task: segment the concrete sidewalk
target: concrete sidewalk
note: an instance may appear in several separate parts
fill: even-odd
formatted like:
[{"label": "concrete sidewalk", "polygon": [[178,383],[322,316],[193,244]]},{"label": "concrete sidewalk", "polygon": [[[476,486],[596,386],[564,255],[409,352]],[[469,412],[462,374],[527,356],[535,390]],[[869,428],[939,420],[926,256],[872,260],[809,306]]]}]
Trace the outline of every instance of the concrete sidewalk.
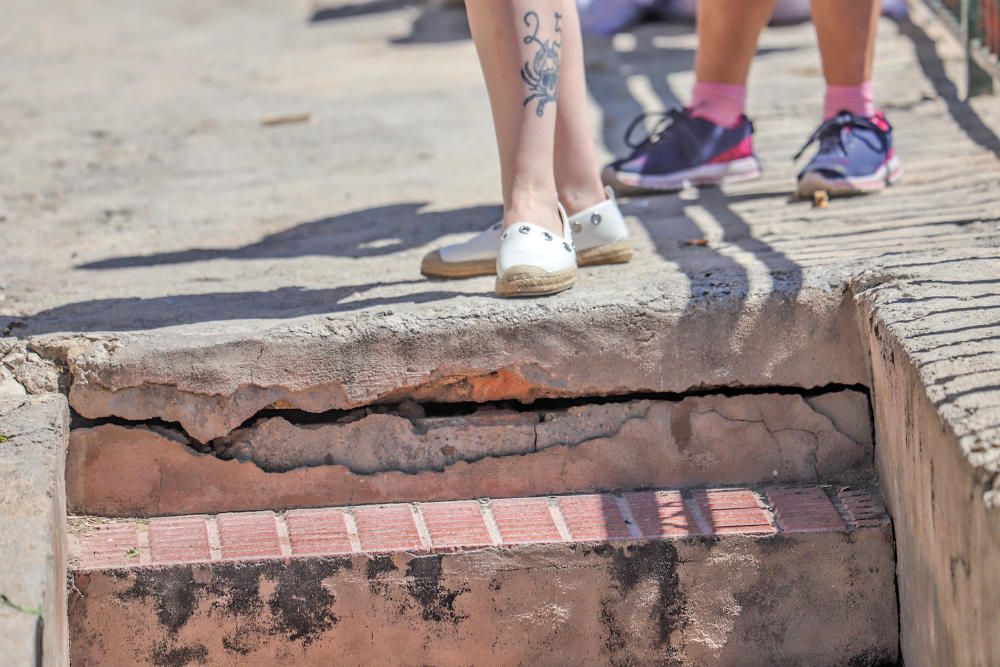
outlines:
[{"label": "concrete sidewalk", "polygon": [[[0,224],[6,250],[0,265],[0,385],[13,393],[65,391],[79,417],[173,422],[200,443],[221,438],[265,409],[333,410],[408,399],[439,402],[686,393],[703,389],[865,387],[873,394],[880,480],[896,529],[904,656],[909,664],[983,663],[1000,652],[1000,588],[991,582],[1000,548],[1000,98],[962,103],[948,74],[957,57],[929,24],[882,24],[876,78],[880,99],[897,129],[897,149],[907,173],[901,185],[873,198],[834,201],[826,210],[789,200],[796,170],[790,159],[818,122],[822,84],[810,25],[769,30],[752,75],[750,103],[766,178],[740,187],[624,202],[638,255],[630,265],[585,270],[573,291],[543,300],[503,301],[492,296],[492,278],[432,283],[418,274],[423,253],[497,219],[498,176],[488,110],[475,56],[459,15],[386,2],[314,12],[310,3],[85,3],[13,0],[2,32]],[[606,157],[621,152],[623,129],[637,113],[683,102],[692,81],[694,37],[687,26],[649,26],[587,45],[596,139]]]}]

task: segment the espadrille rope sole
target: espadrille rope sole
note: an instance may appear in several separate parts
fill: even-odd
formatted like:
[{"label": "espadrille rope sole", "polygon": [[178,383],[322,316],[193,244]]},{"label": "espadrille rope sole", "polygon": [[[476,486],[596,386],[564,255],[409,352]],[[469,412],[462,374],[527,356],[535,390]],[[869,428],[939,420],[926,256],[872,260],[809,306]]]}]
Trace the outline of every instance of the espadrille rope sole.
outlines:
[{"label": "espadrille rope sole", "polygon": [[499,297],[521,297],[550,295],[569,289],[575,285],[577,274],[575,267],[562,271],[549,273],[537,267],[522,265],[518,265],[510,268],[504,275],[497,278],[496,283],[496,292]]}]

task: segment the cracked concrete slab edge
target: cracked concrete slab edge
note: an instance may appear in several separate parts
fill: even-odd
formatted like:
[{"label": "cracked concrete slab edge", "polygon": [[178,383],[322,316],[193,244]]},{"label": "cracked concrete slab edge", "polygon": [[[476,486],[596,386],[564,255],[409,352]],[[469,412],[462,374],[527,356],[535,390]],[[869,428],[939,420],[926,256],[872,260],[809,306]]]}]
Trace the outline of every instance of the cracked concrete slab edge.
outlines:
[{"label": "cracked concrete slab edge", "polygon": [[14,667],[43,665],[54,667],[65,665],[68,659],[68,636],[66,610],[66,525],[65,460],[69,431],[69,411],[66,398],[58,393],[29,396],[0,395],[0,434],[5,435],[0,445],[0,562],[5,563],[0,574],[0,650],[6,663]]},{"label": "cracked concrete slab edge", "polygon": [[[191,436],[203,442],[225,435],[265,408],[287,408],[318,412],[403,400],[484,402],[510,399],[528,402],[547,397],[606,396],[644,391],[681,393],[712,388],[785,386],[814,387],[820,384],[861,385],[868,379],[861,343],[848,290],[828,286],[802,294],[772,294],[748,305],[725,302],[674,313],[643,304],[539,312],[520,323],[481,312],[455,323],[404,315],[393,320],[361,323],[333,333],[322,320],[307,319],[251,334],[178,336],[163,332],[79,338],[61,336],[32,339],[33,346],[68,369],[70,405],[86,419],[113,416],[131,420],[161,419],[182,424]],[[581,352],[590,355],[588,364],[578,363]],[[783,336],[773,336],[773,327],[781,328]]]}]

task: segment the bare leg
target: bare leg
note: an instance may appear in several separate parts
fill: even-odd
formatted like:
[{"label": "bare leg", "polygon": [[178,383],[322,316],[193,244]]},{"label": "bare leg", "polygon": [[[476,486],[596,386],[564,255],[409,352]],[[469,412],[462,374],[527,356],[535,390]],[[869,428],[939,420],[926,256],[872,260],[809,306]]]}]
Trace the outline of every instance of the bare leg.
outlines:
[{"label": "bare leg", "polygon": [[812,0],[811,7],[823,64],[823,71],[827,84],[837,86],[852,86],[861,84],[871,79],[875,50],[875,44],[881,4],[878,0]]},{"label": "bare leg", "polygon": [[[695,66],[696,79],[700,82],[745,85],[760,33],[770,19],[776,0],[699,0],[697,17],[698,45]],[[830,4],[854,0],[826,0]]]},{"label": "bare leg", "polygon": [[560,78],[559,99],[556,116],[554,172],[559,199],[570,215],[590,207],[604,200],[605,196],[599,173],[588,111],[588,101],[584,67],[583,44],[578,13],[574,2],[570,2],[563,13],[562,30],[562,70]]},{"label": "bare leg", "polygon": [[472,33],[480,60],[490,100],[501,166],[504,226],[524,221],[531,222],[561,235],[562,231],[557,212],[558,199],[553,168],[558,86],[562,43],[564,37],[562,21],[572,0],[467,0],[466,4]]}]

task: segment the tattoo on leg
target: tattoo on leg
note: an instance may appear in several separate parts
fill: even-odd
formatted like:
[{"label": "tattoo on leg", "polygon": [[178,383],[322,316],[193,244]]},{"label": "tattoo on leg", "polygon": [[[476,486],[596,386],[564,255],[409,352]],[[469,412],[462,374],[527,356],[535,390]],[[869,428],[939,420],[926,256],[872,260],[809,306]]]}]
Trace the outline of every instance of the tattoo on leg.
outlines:
[{"label": "tattoo on leg", "polygon": [[538,37],[541,21],[536,11],[528,11],[523,18],[525,25],[534,31],[522,39],[525,44],[534,44],[538,49],[532,61],[525,63],[520,72],[522,80],[528,85],[529,93],[522,104],[526,106],[537,101],[536,116],[543,117],[547,103],[557,102],[560,67],[561,31],[560,21],[561,15],[555,12],[555,25],[554,32],[556,37],[550,40],[543,40]]}]

